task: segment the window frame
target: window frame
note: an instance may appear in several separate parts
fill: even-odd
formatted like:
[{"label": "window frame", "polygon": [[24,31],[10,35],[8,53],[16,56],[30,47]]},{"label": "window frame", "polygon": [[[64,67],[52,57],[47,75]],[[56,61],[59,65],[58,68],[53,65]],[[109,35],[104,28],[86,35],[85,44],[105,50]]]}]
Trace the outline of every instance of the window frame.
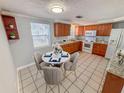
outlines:
[{"label": "window frame", "polygon": [[[34,23],[39,24],[45,24],[49,25],[48,40],[48,45],[40,46],[35,46],[33,38],[33,36],[36,36],[34,35],[33,35],[32,30],[32,26],[31,28],[31,32],[33,44],[33,47],[37,49],[38,48],[43,48],[47,47],[51,45],[51,24],[49,23],[45,23],[35,22],[31,22],[30,25],[30,27],[33,23],[36,24]],[[38,36],[42,36],[42,35],[40,35]],[[43,35],[43,37],[44,36],[46,35]]]}]

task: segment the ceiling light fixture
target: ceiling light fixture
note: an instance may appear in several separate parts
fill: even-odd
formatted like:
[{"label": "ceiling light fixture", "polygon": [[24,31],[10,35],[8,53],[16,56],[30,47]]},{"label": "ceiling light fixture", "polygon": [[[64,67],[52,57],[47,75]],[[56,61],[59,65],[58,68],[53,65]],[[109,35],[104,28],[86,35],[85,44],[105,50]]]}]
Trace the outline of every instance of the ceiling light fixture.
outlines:
[{"label": "ceiling light fixture", "polygon": [[55,5],[51,7],[52,12],[57,13],[62,13],[64,10],[64,8],[58,5]]}]

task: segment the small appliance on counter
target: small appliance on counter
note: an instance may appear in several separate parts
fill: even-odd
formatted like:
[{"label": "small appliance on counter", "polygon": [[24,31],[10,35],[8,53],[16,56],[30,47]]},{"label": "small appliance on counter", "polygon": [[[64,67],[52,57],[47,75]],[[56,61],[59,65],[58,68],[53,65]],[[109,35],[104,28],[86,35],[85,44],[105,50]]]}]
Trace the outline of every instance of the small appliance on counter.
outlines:
[{"label": "small appliance on counter", "polygon": [[95,37],[96,35],[96,30],[89,30],[85,31],[85,37]]}]

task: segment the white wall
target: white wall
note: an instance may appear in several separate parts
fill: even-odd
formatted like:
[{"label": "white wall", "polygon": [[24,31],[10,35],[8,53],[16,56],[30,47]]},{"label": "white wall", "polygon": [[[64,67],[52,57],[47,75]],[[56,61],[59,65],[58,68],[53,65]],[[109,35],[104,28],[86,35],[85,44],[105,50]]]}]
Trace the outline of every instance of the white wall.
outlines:
[{"label": "white wall", "polygon": [[9,43],[11,51],[14,61],[14,62],[16,66],[16,68],[24,66],[29,64],[34,63],[33,55],[34,51],[41,51],[39,52],[44,53],[48,51],[52,50],[52,49],[51,45],[49,46],[47,47],[34,49],[33,44],[33,42],[31,32],[31,27],[30,23],[33,22],[43,23],[47,23],[51,24],[51,28],[50,37],[51,44],[54,42],[58,41],[59,40],[68,39],[68,37],[60,37],[58,38],[54,37],[54,31],[53,27],[54,27],[53,25],[54,21],[52,20],[43,18],[29,17],[21,15],[18,15],[13,13],[9,13],[3,12],[5,14],[11,15],[15,17],[16,19],[17,27],[19,34],[20,39],[18,40],[9,40]]},{"label": "white wall", "polygon": [[30,23],[33,22],[44,23],[48,23],[52,24],[52,22],[44,19],[43,21],[43,19],[35,18],[27,17],[15,16],[18,30],[20,39],[18,40],[10,40],[9,42],[12,54],[16,67],[20,67],[34,62],[33,55],[34,51],[41,51],[41,53],[43,53],[49,51],[50,47],[49,49],[50,46],[48,47],[36,49],[34,49],[33,44],[33,42],[31,32],[31,27]]},{"label": "white wall", "polygon": [[17,86],[16,71],[13,61],[10,51],[7,38],[6,39],[6,35],[2,24],[1,17],[0,18],[0,93],[17,93],[17,88],[16,84]]}]

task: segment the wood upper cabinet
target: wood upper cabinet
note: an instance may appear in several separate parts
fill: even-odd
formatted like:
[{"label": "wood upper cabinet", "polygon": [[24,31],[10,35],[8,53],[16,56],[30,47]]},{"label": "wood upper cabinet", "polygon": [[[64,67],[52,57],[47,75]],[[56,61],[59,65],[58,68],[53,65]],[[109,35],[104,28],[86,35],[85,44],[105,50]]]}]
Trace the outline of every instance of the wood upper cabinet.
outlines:
[{"label": "wood upper cabinet", "polygon": [[76,28],[75,35],[78,36],[84,36],[84,26],[76,26]]},{"label": "wood upper cabinet", "polygon": [[101,24],[97,26],[97,36],[110,36],[110,35],[112,28],[112,24],[110,23],[106,24]]},{"label": "wood upper cabinet", "polygon": [[58,37],[61,36],[69,36],[70,34],[70,24],[58,23],[54,23],[54,36]]},{"label": "wood upper cabinet", "polygon": [[97,31],[96,35],[99,36],[110,36],[110,35],[112,28],[112,24],[110,23],[106,23],[108,24],[104,24],[92,25],[84,26],[84,31],[83,31],[85,34],[85,31],[90,30],[96,30]]},{"label": "wood upper cabinet", "polygon": [[107,48],[107,44],[94,43],[93,46],[93,48],[92,53],[95,54],[99,55],[104,57],[106,53]]},{"label": "wood upper cabinet", "polygon": [[84,27],[85,31],[88,30],[97,30],[97,25],[89,25]]}]

